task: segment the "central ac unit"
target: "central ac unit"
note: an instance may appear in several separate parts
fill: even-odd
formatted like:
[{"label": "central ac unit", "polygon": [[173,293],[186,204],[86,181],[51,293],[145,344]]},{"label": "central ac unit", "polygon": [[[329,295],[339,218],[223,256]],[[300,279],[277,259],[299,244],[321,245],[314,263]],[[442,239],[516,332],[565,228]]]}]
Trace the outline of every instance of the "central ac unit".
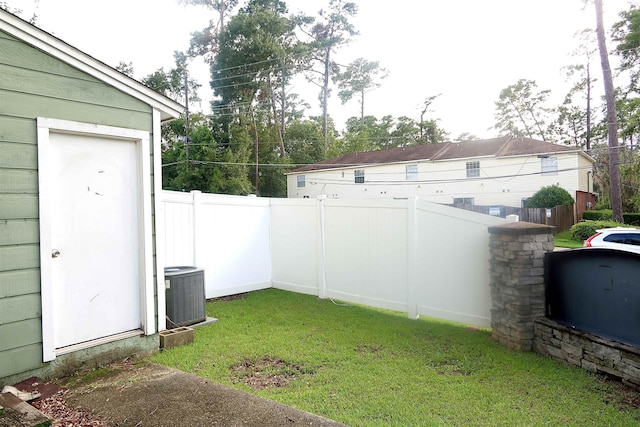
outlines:
[{"label": "central ac unit", "polygon": [[164,268],[165,276],[166,302],[166,313],[170,322],[167,327],[187,326],[206,320],[205,297],[204,270],[200,268],[194,267],[181,266],[179,267],[168,267]]}]

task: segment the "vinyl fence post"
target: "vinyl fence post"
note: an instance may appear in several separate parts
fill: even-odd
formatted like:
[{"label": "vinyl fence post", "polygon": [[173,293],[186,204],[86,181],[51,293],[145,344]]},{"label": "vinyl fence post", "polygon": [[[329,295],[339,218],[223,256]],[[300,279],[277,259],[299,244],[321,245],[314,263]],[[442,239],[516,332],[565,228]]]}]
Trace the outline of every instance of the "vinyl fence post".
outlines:
[{"label": "vinyl fence post", "polygon": [[326,195],[318,195],[317,197],[319,214],[319,233],[318,240],[319,246],[318,255],[318,297],[322,299],[327,299],[326,266],[325,237],[325,205]]},{"label": "vinyl fence post", "polygon": [[407,305],[408,317],[411,319],[418,319],[417,304],[417,246],[418,227],[417,222],[417,197],[410,197],[407,201],[407,289]]},{"label": "vinyl fence post", "polygon": [[202,251],[200,250],[201,242],[199,226],[200,226],[201,215],[202,193],[198,190],[191,190],[192,200],[192,226],[193,246],[193,250],[192,265],[197,267],[199,262]]}]

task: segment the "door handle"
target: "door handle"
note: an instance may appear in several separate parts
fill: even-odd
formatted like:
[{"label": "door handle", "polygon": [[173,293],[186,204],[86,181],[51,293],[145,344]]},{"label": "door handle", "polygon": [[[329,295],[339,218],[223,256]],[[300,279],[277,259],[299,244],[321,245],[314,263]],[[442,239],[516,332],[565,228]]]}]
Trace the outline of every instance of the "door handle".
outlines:
[{"label": "door handle", "polygon": [[53,249],[51,254],[52,258],[58,258],[56,257],[60,256],[60,251],[57,249]]}]

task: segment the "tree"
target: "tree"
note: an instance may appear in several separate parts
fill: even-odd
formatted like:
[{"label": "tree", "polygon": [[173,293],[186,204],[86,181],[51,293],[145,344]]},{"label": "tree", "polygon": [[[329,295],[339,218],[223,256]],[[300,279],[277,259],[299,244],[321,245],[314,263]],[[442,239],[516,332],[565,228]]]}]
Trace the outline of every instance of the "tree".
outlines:
[{"label": "tree", "polygon": [[[286,16],[286,4],[278,0],[250,0],[228,23],[220,32],[217,37],[218,52],[211,64],[211,85],[218,99],[213,103],[214,114],[222,116],[227,126],[234,117],[240,124],[253,127],[253,141],[258,133],[257,127],[266,124],[274,128],[276,137],[279,141],[280,156],[284,156],[285,149],[282,137],[284,119],[278,119],[276,86],[287,86],[290,77],[282,63],[286,58],[291,56],[297,44],[294,32],[297,23]],[[264,122],[256,122],[256,117],[260,117]]]},{"label": "tree", "polygon": [[358,117],[350,117],[345,124],[345,130],[341,138],[335,143],[332,155],[335,156],[355,152],[362,152],[388,148],[392,147],[393,142],[390,132],[393,125],[393,118],[390,116],[385,116],[380,120],[373,116],[368,115],[362,120]]},{"label": "tree", "polygon": [[288,154],[293,164],[300,165],[313,164],[323,159],[323,140],[321,124],[317,121],[311,120],[296,120],[287,127],[285,135],[285,143]]},{"label": "tree", "polygon": [[567,97],[561,105],[556,108],[557,117],[548,130],[554,137],[555,142],[562,143],[580,148],[584,147],[589,151],[591,148],[591,131],[587,131],[586,123],[585,110],[578,106],[572,104],[571,100]]},{"label": "tree", "polygon": [[558,186],[551,186],[543,187],[537,192],[527,201],[526,206],[528,208],[552,208],[561,205],[572,205],[574,201],[573,197],[564,189]]},{"label": "tree", "polygon": [[640,136],[640,98],[627,96],[616,100],[616,109],[618,118],[618,122],[621,126],[619,130],[619,136],[624,141],[628,142],[629,146],[632,147],[637,144],[637,142]]},{"label": "tree", "polygon": [[453,139],[453,141],[470,141],[477,140],[480,138],[474,134],[467,132],[463,132]]},{"label": "tree", "polygon": [[640,212],[640,194],[637,189],[640,188],[640,157],[637,149],[623,149],[621,153],[622,164],[620,169],[621,183],[621,189],[622,205],[624,212],[632,212],[636,213]]},{"label": "tree", "polygon": [[381,68],[378,61],[369,61],[363,58],[358,58],[347,66],[345,71],[337,74],[336,78],[340,91],[338,95],[341,100],[343,105],[355,96],[359,97],[360,109],[360,119],[364,124],[364,115],[365,95],[381,86],[381,81],[388,76],[388,72],[385,68]]},{"label": "tree", "polygon": [[595,0],[596,17],[597,27],[596,29],[605,89],[605,94],[607,109],[608,137],[609,155],[610,162],[609,166],[611,194],[611,201],[614,221],[622,223],[623,222],[619,164],[617,117],[612,74],[609,62],[606,44],[603,20],[602,0]]},{"label": "tree", "polygon": [[[163,189],[182,191],[199,190],[205,192],[236,195],[248,195],[254,190],[249,178],[247,165],[251,160],[251,147],[244,144],[236,144],[236,140],[243,140],[251,136],[244,133],[247,129],[232,127],[232,136],[225,146],[216,141],[218,131],[214,123],[207,117],[201,114],[195,114],[191,117],[190,148],[189,160],[187,159],[185,139],[186,121],[182,118],[169,122],[166,132],[163,128],[163,137],[166,142],[162,153],[163,165]],[[232,145],[238,149],[232,150],[228,149],[228,145]]]},{"label": "tree", "polygon": [[[563,68],[567,76],[567,80],[574,79],[573,83],[562,104],[556,109],[557,117],[551,127],[551,131],[555,136],[556,141],[577,147],[585,147],[588,152],[591,148],[593,109],[591,105],[591,91],[595,80],[591,73],[591,63],[596,52],[594,31],[587,29],[577,33],[576,37],[579,41],[579,47],[573,52],[573,56],[579,58],[580,62]],[[576,104],[576,97],[581,97],[586,104],[583,108]]]},{"label": "tree", "polygon": [[447,132],[438,125],[437,119],[431,119],[423,122],[421,125],[423,131],[423,135],[421,139],[420,138],[420,143],[427,144],[433,144],[437,143],[444,142],[448,139],[449,133]]},{"label": "tree", "polygon": [[624,88],[619,88],[617,95],[621,97],[616,104],[620,126],[618,135],[632,144],[637,135],[640,134],[640,103],[638,97],[640,93],[640,11],[634,4],[629,10],[619,13],[622,19],[614,24],[612,33],[613,39],[617,44],[615,50],[620,59],[619,72],[629,77],[629,85]]},{"label": "tree", "polygon": [[[624,94],[636,93],[640,93],[640,10],[637,5],[632,5],[628,11],[624,11],[620,13],[621,20],[613,24],[612,37],[617,44],[615,50],[621,61],[619,67],[622,72],[628,73],[630,83]],[[601,5],[596,7],[602,9]],[[596,9],[597,14],[599,9]]]},{"label": "tree", "polygon": [[[349,38],[358,34],[354,26],[349,20],[357,14],[358,9],[355,3],[342,0],[329,0],[328,9],[321,9],[318,13],[320,19],[310,22],[311,28],[307,31],[303,29],[311,39],[309,44],[311,60],[320,64],[320,70],[309,69],[308,79],[320,87],[319,99],[322,110],[322,132],[325,139],[325,157],[328,147],[328,119],[328,101],[330,94],[330,78],[336,71],[336,66],[332,58],[333,51],[339,46],[348,42]],[[313,78],[314,73],[319,78]]]},{"label": "tree", "polygon": [[[21,16],[23,14],[23,10],[18,8],[11,8],[8,3],[8,2],[4,0],[0,1],[0,9],[4,10],[17,16]],[[35,25],[37,24],[37,19],[38,17],[35,11],[31,18],[27,19],[26,19],[30,24]],[[34,0],[34,2],[37,6],[39,0]]]},{"label": "tree", "polygon": [[441,94],[426,97],[422,104],[420,112],[420,121],[418,122],[419,132],[419,138],[418,143],[424,144],[427,143],[435,143],[444,142],[449,137],[449,133],[447,132],[438,125],[438,119],[434,118],[428,119],[424,119],[427,113],[434,112],[431,108],[436,99],[443,95]]},{"label": "tree", "polygon": [[551,90],[537,91],[537,86],[536,81],[521,79],[516,83],[500,91],[499,100],[495,102],[496,110],[495,116],[497,121],[494,128],[503,132],[504,134],[512,136],[524,136],[530,138],[539,138],[545,141],[547,132],[545,120],[548,113],[548,109],[545,105]]},{"label": "tree", "polygon": [[133,63],[131,62],[127,63],[122,61],[120,61],[118,65],[114,68],[123,74],[128,75],[126,76],[134,78],[134,70]]},{"label": "tree", "polygon": [[217,51],[217,36],[225,24],[225,20],[233,9],[237,6],[239,0],[181,0],[184,4],[189,5],[204,6],[218,14],[217,19],[209,21],[209,24],[204,30],[193,32],[188,53],[190,57],[198,56],[202,56],[206,62],[211,62]]},{"label": "tree", "polygon": [[[201,101],[197,94],[198,90],[201,86],[196,80],[187,76],[187,58],[183,52],[175,51],[174,53],[175,67],[167,71],[161,68],[148,75],[141,80],[142,83],[159,93],[180,102],[185,102],[188,93],[189,100],[193,102]],[[125,71],[129,71],[133,72],[133,66],[131,63],[127,64],[121,62],[119,66]]]},{"label": "tree", "polygon": [[443,94],[438,94],[431,96],[427,97],[424,101],[421,108],[419,125],[420,129],[420,137],[421,139],[425,137],[425,115],[433,110],[430,109],[434,101]]},{"label": "tree", "polygon": [[395,147],[402,147],[414,145],[420,143],[420,134],[421,130],[416,122],[412,118],[405,116],[401,116],[396,119],[393,129],[391,131],[392,145]]}]

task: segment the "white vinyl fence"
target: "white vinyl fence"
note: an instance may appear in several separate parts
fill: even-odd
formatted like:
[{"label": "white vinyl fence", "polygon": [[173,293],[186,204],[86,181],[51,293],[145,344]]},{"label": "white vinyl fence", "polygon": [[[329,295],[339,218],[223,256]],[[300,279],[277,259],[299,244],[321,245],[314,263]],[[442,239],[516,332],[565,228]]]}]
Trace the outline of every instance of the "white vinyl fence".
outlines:
[{"label": "white vinyl fence", "polygon": [[424,315],[481,326],[490,326],[489,226],[504,223],[503,219],[413,199],[398,200],[275,199],[172,192],[164,191],[165,266],[194,265],[205,269],[206,297],[211,298],[270,287],[405,312],[412,318]]}]

